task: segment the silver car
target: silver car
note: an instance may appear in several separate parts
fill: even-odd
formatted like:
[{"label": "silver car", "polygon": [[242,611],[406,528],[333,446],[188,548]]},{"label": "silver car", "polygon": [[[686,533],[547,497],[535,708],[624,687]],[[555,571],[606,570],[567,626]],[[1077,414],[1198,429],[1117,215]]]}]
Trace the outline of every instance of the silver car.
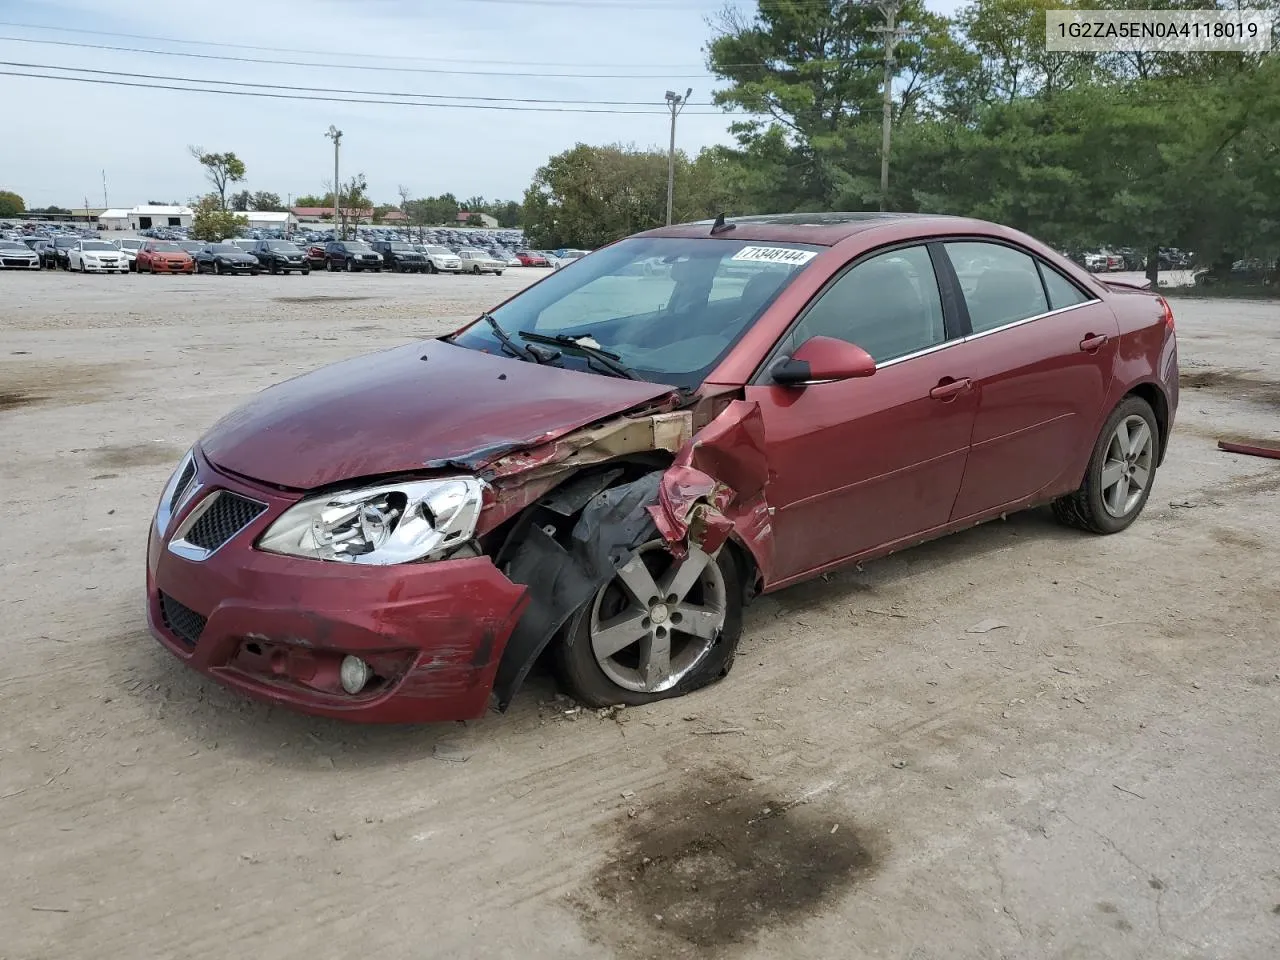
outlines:
[{"label": "silver car", "polygon": [[462,272],[475,274],[490,273],[500,276],[506,267],[506,263],[499,260],[483,250],[468,248],[462,248],[458,253]]},{"label": "silver car", "polygon": [[462,266],[461,259],[446,247],[435,245],[414,245],[422,251],[427,258],[429,272],[433,273],[446,272],[457,273],[461,272]]},{"label": "silver car", "polygon": [[39,270],[41,266],[39,255],[22,242],[7,240],[0,240],[0,269],[30,269]]}]

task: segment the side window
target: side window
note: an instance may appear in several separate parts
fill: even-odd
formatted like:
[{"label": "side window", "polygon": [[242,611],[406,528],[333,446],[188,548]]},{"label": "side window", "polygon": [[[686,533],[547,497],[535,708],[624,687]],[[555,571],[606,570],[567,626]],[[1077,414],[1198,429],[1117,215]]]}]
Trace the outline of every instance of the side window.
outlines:
[{"label": "side window", "polygon": [[1084,302],[1089,299],[1082,291],[1055,270],[1044,263],[1040,263],[1040,268],[1049,297],[1051,308],[1056,310]]},{"label": "side window", "polygon": [[790,347],[794,349],[811,337],[820,335],[844,340],[862,347],[878,362],[883,362],[943,343],[946,338],[940,294],[930,257],[925,247],[917,246],[887,252],[862,262],[840,277],[810,308],[791,335]]},{"label": "side window", "polygon": [[973,333],[979,333],[1047,312],[1049,308],[1035,260],[1029,255],[999,244],[983,242],[948,242],[945,246],[963,290],[970,317]]}]

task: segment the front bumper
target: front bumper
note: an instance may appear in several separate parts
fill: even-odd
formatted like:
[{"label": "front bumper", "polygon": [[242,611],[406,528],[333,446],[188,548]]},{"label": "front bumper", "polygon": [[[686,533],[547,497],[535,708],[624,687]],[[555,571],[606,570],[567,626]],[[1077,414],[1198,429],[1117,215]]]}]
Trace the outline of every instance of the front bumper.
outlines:
[{"label": "front bumper", "polygon": [[127,272],[129,268],[127,261],[121,261],[110,263],[83,261],[83,268],[86,272],[93,273],[112,273]]},{"label": "front bumper", "polygon": [[[380,567],[291,558],[257,551],[252,544],[297,498],[224,475],[197,456],[200,492],[171,519],[168,531],[151,530],[147,566],[147,618],[153,637],[190,667],[246,695],[311,714],[363,722],[420,722],[471,719],[485,714],[499,661],[509,636],[526,604],[526,591],[503,576],[487,557]],[[206,559],[194,562],[168,550],[167,537],[205,496],[224,489],[268,505],[265,510]],[[374,667],[375,681],[358,695],[345,694],[338,682],[338,668],[345,655],[359,655]]]},{"label": "front bumper", "polygon": [[152,260],[149,265],[149,271],[157,273],[184,273],[191,274],[195,272],[195,264],[193,260],[185,263],[180,262],[156,261]]},{"label": "front bumper", "polygon": [[32,259],[26,258],[0,258],[0,269],[28,269],[37,270],[41,269],[41,263],[39,258]]}]

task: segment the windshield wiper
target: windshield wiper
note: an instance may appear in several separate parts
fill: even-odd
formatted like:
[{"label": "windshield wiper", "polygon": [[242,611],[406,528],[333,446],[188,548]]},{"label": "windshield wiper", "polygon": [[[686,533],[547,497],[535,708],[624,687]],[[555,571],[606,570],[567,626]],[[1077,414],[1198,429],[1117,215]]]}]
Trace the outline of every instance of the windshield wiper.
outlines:
[{"label": "windshield wiper", "polygon": [[568,334],[560,334],[551,336],[523,330],[518,332],[521,338],[530,341],[570,347],[580,351],[608,372],[618,377],[634,380],[641,379],[626,366],[619,362],[621,358],[618,354],[580,342],[578,338]]},{"label": "windshield wiper", "polygon": [[480,316],[492,329],[495,335],[502,345],[520,359],[538,364],[542,364],[554,360],[555,356],[547,356],[533,348],[517,344],[488,311],[483,311]]}]

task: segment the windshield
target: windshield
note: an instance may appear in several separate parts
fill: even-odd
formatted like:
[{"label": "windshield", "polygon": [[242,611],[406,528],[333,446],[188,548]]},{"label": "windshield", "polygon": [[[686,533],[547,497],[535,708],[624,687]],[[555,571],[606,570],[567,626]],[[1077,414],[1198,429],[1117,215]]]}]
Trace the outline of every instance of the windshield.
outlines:
[{"label": "windshield", "polygon": [[151,244],[150,249],[154,252],[181,252],[181,248],[176,243],[170,242],[158,242]]},{"label": "windshield", "polygon": [[371,248],[367,243],[361,242],[347,242],[345,245],[345,249],[349,252],[356,252],[360,253],[371,252]]},{"label": "windshield", "polygon": [[[748,242],[723,239],[632,238],[597,252],[572,270],[556,272],[491,313],[513,339],[521,329],[547,336],[590,337],[584,343],[613,353],[641,378],[693,389],[780,292],[822,249],[811,245]],[[487,323],[475,323],[453,339],[458,345],[501,353],[501,346]],[[561,360],[568,365],[587,370],[585,359],[567,347]]]},{"label": "windshield", "polygon": [[239,247],[233,244],[217,244],[210,248],[213,253],[226,254],[242,254],[243,250]]},{"label": "windshield", "polygon": [[85,251],[118,251],[118,248],[109,243],[100,241],[86,241],[81,243],[81,249]]},{"label": "windshield", "polygon": [[451,251],[444,247],[431,245],[426,247],[426,252],[433,255],[442,256],[453,256],[452,251]]},{"label": "windshield", "polygon": [[54,240],[54,245],[58,247],[69,247],[74,246],[78,239],[74,237],[59,237]]},{"label": "windshield", "polygon": [[291,242],[281,241],[272,241],[267,244],[268,248],[273,251],[291,253],[300,252],[297,246]]},{"label": "windshield", "polygon": [[128,239],[125,239],[118,242],[121,249],[132,250],[137,251],[141,245],[141,241]]},{"label": "windshield", "polygon": [[414,248],[410,244],[401,242],[393,242],[389,244],[390,249],[394,251],[404,251],[413,252]]},{"label": "windshield", "polygon": [[0,241],[0,249],[11,250],[17,249],[19,250],[28,251],[28,248],[23,244],[11,241]]}]

